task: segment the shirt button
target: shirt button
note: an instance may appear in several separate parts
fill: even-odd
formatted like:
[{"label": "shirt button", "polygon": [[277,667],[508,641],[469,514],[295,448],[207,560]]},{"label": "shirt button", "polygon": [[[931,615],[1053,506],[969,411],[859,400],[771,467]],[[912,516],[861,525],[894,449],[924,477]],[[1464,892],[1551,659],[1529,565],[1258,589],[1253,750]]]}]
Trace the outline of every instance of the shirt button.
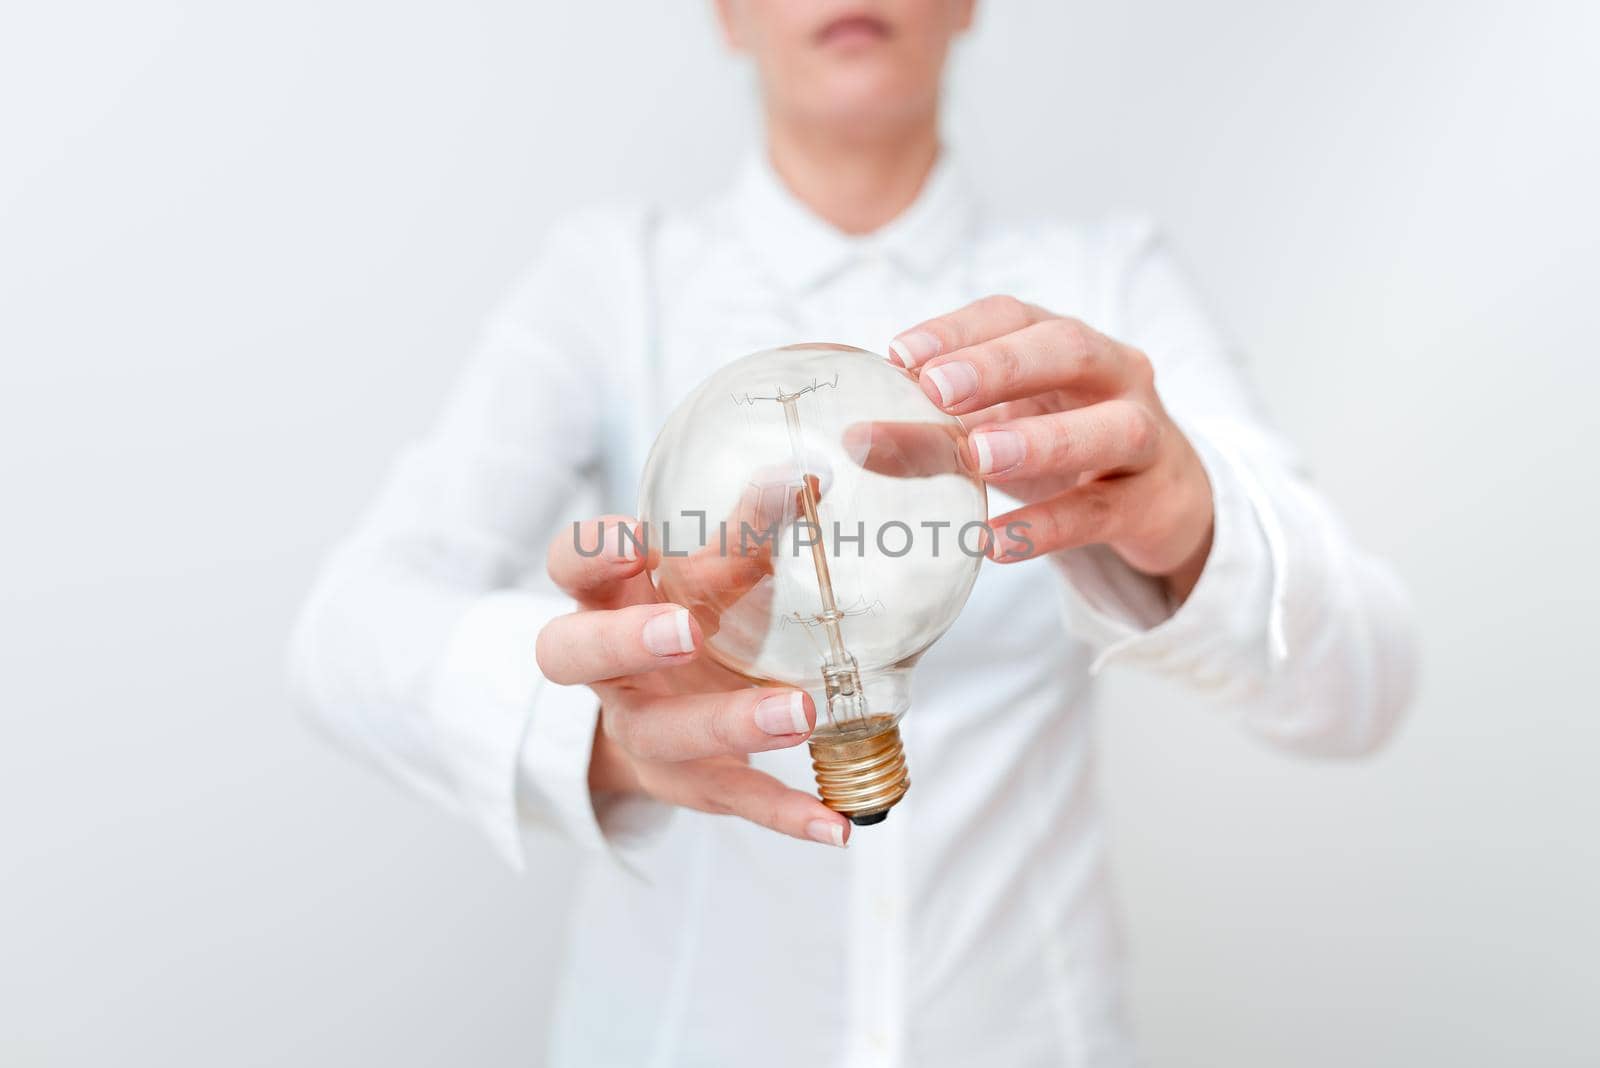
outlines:
[{"label": "shirt button", "polygon": [[875,899],[874,906],[876,916],[881,921],[887,921],[893,919],[896,913],[895,905],[892,899],[885,896],[881,896]]}]

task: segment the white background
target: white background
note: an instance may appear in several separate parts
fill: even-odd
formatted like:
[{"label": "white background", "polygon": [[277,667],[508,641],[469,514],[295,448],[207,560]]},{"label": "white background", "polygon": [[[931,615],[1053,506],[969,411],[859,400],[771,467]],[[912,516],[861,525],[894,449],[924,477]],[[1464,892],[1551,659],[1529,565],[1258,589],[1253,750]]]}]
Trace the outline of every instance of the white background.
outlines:
[{"label": "white background", "polygon": [[[536,1065],[560,941],[564,853],[519,882],[471,834],[313,740],[286,708],[280,669],[285,632],[322,548],[349,526],[398,444],[424,426],[487,310],[563,207],[641,193],[681,200],[714,186],[755,137],[748,71],[722,57],[706,3],[373,3],[291,0],[268,4],[85,1],[8,6],[0,28],[0,1057],[5,1065]],[[990,196],[1063,215],[1140,206],[1167,220],[1221,314],[1251,351],[1263,390],[1361,539],[1396,562],[1418,600],[1427,651],[1422,699],[1395,746],[1366,765],[1311,765],[1260,751],[1214,714],[1148,684],[1119,679],[1104,733],[1118,864],[1138,967],[1135,1002],[1152,1065],[1579,1065],[1600,1049],[1597,634],[1595,432],[1600,163],[1597,5],[1588,3],[987,0],[957,66],[951,135]]]}]

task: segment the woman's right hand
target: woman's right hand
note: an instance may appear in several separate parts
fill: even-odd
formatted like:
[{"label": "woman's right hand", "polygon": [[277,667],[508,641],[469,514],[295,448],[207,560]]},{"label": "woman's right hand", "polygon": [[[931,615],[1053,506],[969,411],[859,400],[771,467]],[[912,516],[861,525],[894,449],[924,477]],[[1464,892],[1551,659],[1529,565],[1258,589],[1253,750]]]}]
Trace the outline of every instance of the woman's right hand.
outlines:
[{"label": "woman's right hand", "polygon": [[[687,608],[658,602],[641,557],[625,551],[620,528],[634,529],[636,520],[610,516],[581,523],[577,531],[558,534],[547,556],[551,579],[576,600],[579,610],[547,623],[537,639],[536,654],[541,673],[554,684],[590,686],[602,704],[590,769],[590,789],[596,793],[633,793],[701,811],[735,815],[791,836],[842,847],[849,838],[849,821],[817,799],[749,766],[748,753],[792,747],[808,739],[816,721],[812,700],[799,689],[757,688],[699,656],[704,636]],[[595,556],[580,555],[577,544],[593,545],[604,531],[604,548]]]}]

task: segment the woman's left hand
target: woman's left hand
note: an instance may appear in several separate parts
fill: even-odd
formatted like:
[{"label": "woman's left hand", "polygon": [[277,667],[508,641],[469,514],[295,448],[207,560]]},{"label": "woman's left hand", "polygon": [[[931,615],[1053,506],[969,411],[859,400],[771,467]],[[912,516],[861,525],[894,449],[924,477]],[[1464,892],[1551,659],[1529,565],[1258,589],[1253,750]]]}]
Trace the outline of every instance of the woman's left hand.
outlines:
[{"label": "woman's left hand", "polygon": [[1002,563],[1087,544],[1105,543],[1134,569],[1164,579],[1176,600],[1185,598],[1198,580],[1210,548],[1214,523],[1210,481],[1193,447],[1165,410],[1155,388],[1152,364],[1143,352],[1103,335],[1078,320],[1057,315],[1009,296],[991,296],[903,332],[891,345],[891,359],[910,369],[930,398],[944,410],[960,417],[970,430],[967,461],[986,480],[1027,504],[990,521],[995,534],[989,555]]}]

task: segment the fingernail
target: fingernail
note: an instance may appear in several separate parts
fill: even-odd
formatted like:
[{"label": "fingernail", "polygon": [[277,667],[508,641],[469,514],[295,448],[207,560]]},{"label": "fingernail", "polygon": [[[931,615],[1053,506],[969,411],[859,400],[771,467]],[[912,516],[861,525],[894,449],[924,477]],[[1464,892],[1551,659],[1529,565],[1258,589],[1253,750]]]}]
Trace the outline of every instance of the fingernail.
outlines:
[{"label": "fingernail", "polygon": [[997,531],[991,528],[992,539],[988,547],[990,559],[1003,563],[1026,559],[1034,554],[1035,546],[1031,539],[1026,536],[1028,523],[1007,523],[1002,530]]},{"label": "fingernail", "polygon": [[619,555],[623,561],[630,562],[636,561],[639,556],[639,546],[634,537],[633,531],[625,526],[618,526]]},{"label": "fingernail", "polygon": [[772,735],[784,735],[808,732],[809,726],[805,717],[802,695],[798,690],[765,698],[755,707],[754,716],[757,725],[765,732]]},{"label": "fingernail", "polygon": [[938,354],[941,348],[938,338],[924,331],[911,331],[891,341],[889,346],[891,354],[895,356],[904,367],[911,368]]},{"label": "fingernail", "polygon": [[979,474],[989,474],[1006,471],[1022,462],[1026,453],[1026,443],[1022,435],[1012,430],[993,430],[973,434],[971,439],[975,450]]},{"label": "fingernail", "polygon": [[978,385],[978,377],[974,367],[969,363],[958,361],[931,368],[926,373],[926,377],[932,381],[940,396],[940,403],[946,407],[955,405],[967,399],[976,392]]},{"label": "fingernail", "polygon": [[653,655],[665,657],[689,653],[695,649],[689,622],[689,610],[681,608],[671,612],[661,613],[649,619],[643,627],[642,636],[643,644]]},{"label": "fingernail", "polygon": [[814,820],[807,825],[807,833],[810,838],[820,843],[841,848],[846,846],[844,828],[842,824],[824,820]]}]

